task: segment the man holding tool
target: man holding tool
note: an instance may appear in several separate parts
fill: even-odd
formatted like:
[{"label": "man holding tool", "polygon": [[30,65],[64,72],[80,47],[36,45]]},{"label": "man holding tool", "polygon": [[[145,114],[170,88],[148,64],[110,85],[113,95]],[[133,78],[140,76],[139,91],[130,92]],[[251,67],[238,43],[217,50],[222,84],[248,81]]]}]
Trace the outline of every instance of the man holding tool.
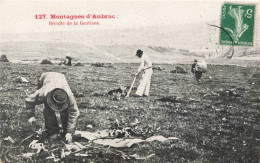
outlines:
[{"label": "man holding tool", "polygon": [[136,56],[140,58],[140,65],[136,74],[136,77],[141,71],[145,71],[144,72],[142,76],[142,80],[141,78],[140,83],[135,94],[136,97],[147,96],[149,96],[150,85],[151,81],[151,77],[153,72],[152,67],[152,62],[149,57],[145,54],[143,54],[143,51],[139,49],[136,53]]},{"label": "man holding tool", "polygon": [[77,106],[76,101],[72,92],[64,75],[60,73],[53,72],[42,73],[38,81],[38,90],[25,99],[26,108],[29,112],[28,117],[32,117],[27,121],[31,124],[36,121],[35,117],[35,106],[44,103],[44,110],[43,112],[45,120],[46,136],[49,138],[59,134],[59,123],[56,116],[60,113],[61,122],[63,130],[62,136],[65,136],[66,141],[69,143],[72,141],[72,134],[74,134],[79,114],[79,110]]}]

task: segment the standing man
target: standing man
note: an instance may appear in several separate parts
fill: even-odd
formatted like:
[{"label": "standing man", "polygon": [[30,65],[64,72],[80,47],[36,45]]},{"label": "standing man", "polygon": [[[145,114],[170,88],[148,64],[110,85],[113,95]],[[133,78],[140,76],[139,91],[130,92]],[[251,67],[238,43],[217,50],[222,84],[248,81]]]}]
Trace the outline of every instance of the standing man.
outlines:
[{"label": "standing man", "polygon": [[76,101],[66,79],[64,75],[60,73],[53,72],[42,73],[38,81],[38,90],[25,99],[26,107],[29,112],[29,118],[28,122],[31,123],[36,121],[35,117],[35,106],[44,103],[44,110],[43,112],[45,120],[46,135],[49,137],[59,133],[59,127],[57,118],[55,114],[60,114],[63,129],[63,133],[67,142],[70,143],[72,140],[72,134],[74,134],[79,114],[79,110],[77,106]]},{"label": "standing man", "polygon": [[149,57],[145,54],[143,54],[143,51],[139,49],[136,53],[136,56],[140,58],[140,65],[136,74],[137,76],[141,71],[145,71],[144,72],[142,76],[142,80],[141,78],[140,83],[137,89],[135,96],[141,97],[142,96],[149,96],[150,85],[152,73],[153,73],[152,66],[152,62]]},{"label": "standing man", "polygon": [[195,59],[194,58],[194,63],[192,64],[191,71],[195,76],[197,82],[199,85],[200,80],[202,76],[202,71],[200,69],[198,65],[198,61]]}]

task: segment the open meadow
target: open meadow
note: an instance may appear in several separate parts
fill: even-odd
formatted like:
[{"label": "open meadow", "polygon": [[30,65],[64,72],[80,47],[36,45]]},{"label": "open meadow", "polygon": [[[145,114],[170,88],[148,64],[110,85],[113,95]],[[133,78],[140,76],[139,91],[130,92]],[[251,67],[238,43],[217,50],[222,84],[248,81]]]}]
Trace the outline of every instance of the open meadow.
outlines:
[{"label": "open meadow", "polygon": [[[154,68],[159,66],[165,70],[154,70],[151,84],[150,97],[117,97],[107,94],[110,90],[117,89],[121,86],[130,86],[139,64],[114,64],[104,67],[98,67],[86,64],[82,67],[70,67],[54,65],[42,65],[35,63],[30,64],[12,63],[0,63],[0,162],[52,162],[52,160],[46,161],[45,159],[50,153],[44,154],[40,153],[30,158],[23,158],[22,154],[34,151],[28,146],[34,137],[23,140],[44,125],[42,106],[36,107],[36,126],[32,127],[28,125],[24,103],[25,98],[36,90],[37,82],[37,76],[44,72],[53,71],[59,72],[65,75],[74,94],[80,111],[80,115],[76,130],[93,132],[112,128],[116,125],[122,128],[130,128],[138,137],[145,138],[152,136],[159,135],[166,137],[175,137],[179,139],[162,142],[157,141],[137,143],[130,147],[117,148],[90,143],[85,140],[77,140],[84,145],[88,145],[84,152],[89,154],[80,156],[72,154],[58,162],[153,162],[157,163],[162,162],[244,162],[257,163],[260,159],[260,126],[259,122],[260,116],[259,108],[260,100],[260,69],[256,67],[245,67],[226,65],[208,65],[207,73],[202,77],[201,84],[197,85],[193,76],[190,72],[190,65],[179,65],[189,72],[185,74],[169,72],[177,65],[173,64],[155,64]],[[20,76],[28,79],[29,83],[21,83],[15,79]],[[139,76],[134,86],[137,88]],[[13,142],[6,139],[9,135]],[[132,89],[132,94],[136,91]],[[141,158],[129,156],[137,156]]]}]

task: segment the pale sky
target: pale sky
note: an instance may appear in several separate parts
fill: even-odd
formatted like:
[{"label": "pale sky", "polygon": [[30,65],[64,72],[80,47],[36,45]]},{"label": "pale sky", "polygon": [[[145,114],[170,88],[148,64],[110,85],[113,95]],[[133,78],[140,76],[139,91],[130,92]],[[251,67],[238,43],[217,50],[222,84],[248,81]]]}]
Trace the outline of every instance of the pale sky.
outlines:
[{"label": "pale sky", "polygon": [[[53,2],[49,1],[45,2],[38,1],[34,2],[4,1],[0,1],[0,21],[1,19],[0,30],[1,34],[13,33],[15,34],[41,32],[48,32],[64,30],[85,30],[93,28],[96,29],[129,28],[137,28],[151,26],[157,26],[174,25],[198,22],[206,22],[214,20],[219,20],[221,7],[221,2],[217,1],[212,2],[200,1],[188,1],[184,2],[180,1],[163,1],[165,2],[153,1],[98,1],[87,2],[81,1],[72,2],[64,1],[66,2],[57,1]],[[51,14],[73,15],[102,14],[109,14],[118,15],[119,18],[111,20],[100,20],[100,26],[49,26],[50,19],[46,20],[38,20],[34,19],[35,14],[47,14],[48,17]],[[87,18],[82,21],[89,21]],[[62,21],[67,22],[67,20],[63,20]]]}]

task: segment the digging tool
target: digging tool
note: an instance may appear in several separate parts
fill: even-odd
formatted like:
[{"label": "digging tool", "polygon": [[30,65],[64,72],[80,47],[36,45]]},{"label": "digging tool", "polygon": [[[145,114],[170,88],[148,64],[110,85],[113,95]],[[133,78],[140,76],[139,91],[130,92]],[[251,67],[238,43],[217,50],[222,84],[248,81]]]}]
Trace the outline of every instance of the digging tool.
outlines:
[{"label": "digging tool", "polygon": [[[136,74],[135,75],[135,76],[132,82],[128,92],[127,93],[126,97],[129,97],[130,94],[136,79],[136,78],[140,72]],[[143,71],[145,70],[148,69],[153,67],[148,67],[142,70]]]},{"label": "digging tool", "polygon": [[136,78],[138,74],[136,74],[132,82],[128,92],[126,96],[127,97],[129,97],[131,91],[135,82]]}]

